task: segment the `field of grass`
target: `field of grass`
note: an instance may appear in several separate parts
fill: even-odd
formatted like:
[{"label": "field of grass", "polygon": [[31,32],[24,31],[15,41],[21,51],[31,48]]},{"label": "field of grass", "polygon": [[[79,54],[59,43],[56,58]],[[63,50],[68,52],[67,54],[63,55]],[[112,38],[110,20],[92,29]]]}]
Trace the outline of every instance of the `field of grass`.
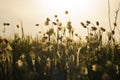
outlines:
[{"label": "field of grass", "polygon": [[[20,34],[15,33],[13,39],[8,39],[7,37],[1,36],[0,39],[0,80],[120,80],[120,43],[113,37],[116,35],[116,31],[120,32],[116,22],[118,12],[116,12],[116,16],[115,21],[113,25],[113,30],[111,27],[111,29],[108,33],[107,37],[107,41],[103,41],[104,33],[106,33],[106,29],[104,27],[100,27],[100,24],[97,20],[95,24],[87,20],[86,22],[80,22],[80,26],[86,28],[87,34],[85,41],[80,38],[79,34],[75,33],[70,20],[66,23],[65,27],[63,27],[62,23],[59,19],[57,15],[54,16],[56,20],[57,21],[53,21],[48,18],[47,17],[44,25],[49,27],[49,29],[43,33],[44,32],[40,32],[38,33],[42,36],[37,35],[34,39],[32,36],[28,35],[24,35],[24,26],[20,25],[16,25],[16,27],[21,29],[21,33],[22,37],[20,37]],[[9,23],[3,23],[4,26],[8,26],[11,24]],[[69,15],[68,11],[65,11],[65,15]],[[79,40],[77,42],[73,39],[76,38]],[[5,30],[4,29],[3,34],[5,34]],[[36,24],[37,27],[40,24]]]}]

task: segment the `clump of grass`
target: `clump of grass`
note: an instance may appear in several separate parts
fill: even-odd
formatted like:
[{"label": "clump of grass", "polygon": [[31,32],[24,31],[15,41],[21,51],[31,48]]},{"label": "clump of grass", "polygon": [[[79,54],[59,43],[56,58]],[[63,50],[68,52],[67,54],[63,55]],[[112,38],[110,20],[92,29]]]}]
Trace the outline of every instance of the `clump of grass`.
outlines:
[{"label": "clump of grass", "polygon": [[[119,73],[120,63],[120,44],[116,44],[116,39],[114,38],[117,26],[117,22],[118,10],[116,13],[115,21],[113,25],[114,27],[108,34],[107,37],[108,39],[106,43],[103,41],[104,33],[108,33],[107,32],[105,28],[100,26],[102,25],[99,23],[101,22],[97,21],[94,23],[88,20],[85,22],[80,22],[81,26],[86,29],[87,33],[86,40],[86,42],[82,40],[79,34],[75,33],[74,29],[70,20],[69,12],[65,10],[65,15],[69,16],[69,18],[65,26],[60,19],[59,21],[58,15],[54,15],[55,21],[50,20],[52,19],[46,18],[46,20],[44,26],[47,26],[48,28],[49,29],[44,32],[40,32],[38,33],[44,35],[40,38],[38,34],[35,39],[30,36],[31,35],[28,36],[24,34],[24,31],[22,23],[22,21],[20,25],[16,25],[16,27],[21,29],[22,37],[20,37],[20,35],[16,33],[14,35],[14,39],[9,41],[8,39],[0,37],[0,68],[1,72],[0,77],[2,74],[2,80],[4,80],[6,77],[12,80],[24,80],[25,76],[28,80],[42,80],[46,79],[47,80],[51,79],[53,80],[59,78],[62,80],[70,80],[68,79],[74,80],[72,79],[79,80],[87,80],[85,79],[92,80],[97,80],[102,77],[102,74],[106,73],[106,74],[111,76],[112,79],[116,79]],[[80,38],[79,42],[74,41],[74,36]],[[10,25],[10,23],[3,23],[4,27]],[[40,24],[36,24],[37,27]],[[12,73],[7,73],[7,72],[11,72]],[[55,29],[56,26],[56,31]]]}]

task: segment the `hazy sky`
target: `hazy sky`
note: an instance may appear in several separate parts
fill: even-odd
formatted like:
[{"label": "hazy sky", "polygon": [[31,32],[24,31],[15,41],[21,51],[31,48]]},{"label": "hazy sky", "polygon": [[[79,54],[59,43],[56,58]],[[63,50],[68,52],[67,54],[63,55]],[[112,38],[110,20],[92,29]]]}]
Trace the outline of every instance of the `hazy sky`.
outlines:
[{"label": "hazy sky", "polygon": [[[98,21],[102,24],[100,25],[104,27],[107,29],[108,23],[108,0],[0,0],[0,35],[1,33],[3,28],[3,24],[4,22],[8,22],[12,25],[11,26],[6,28],[8,30],[7,33],[9,33],[13,32],[13,27],[15,27],[15,25],[20,23],[19,19],[23,21],[23,25],[26,33],[31,33],[33,36],[38,33],[41,29],[40,27],[36,27],[35,24],[38,23],[42,26],[47,16],[53,19],[54,15],[56,14],[59,16],[60,20],[64,22],[65,20],[66,22],[67,18],[64,14],[64,11],[67,10],[69,11],[70,17],[71,20],[76,32],[78,32],[82,35],[84,32],[85,34],[85,29],[81,28],[80,26],[80,22],[83,21],[89,20],[93,22]],[[111,12],[112,22],[113,20],[115,15],[115,11],[117,10],[120,0],[110,0],[111,4]],[[119,24],[120,22],[120,16],[119,17]],[[16,30],[17,32],[20,30]],[[120,13],[118,14],[120,15]]]}]

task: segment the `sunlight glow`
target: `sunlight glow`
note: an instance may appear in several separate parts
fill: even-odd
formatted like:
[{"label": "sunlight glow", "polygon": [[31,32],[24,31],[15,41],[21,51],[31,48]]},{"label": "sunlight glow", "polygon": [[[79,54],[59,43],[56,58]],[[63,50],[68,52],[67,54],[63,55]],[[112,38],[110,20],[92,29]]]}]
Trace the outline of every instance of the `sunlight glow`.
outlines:
[{"label": "sunlight glow", "polygon": [[[64,21],[68,20],[64,13],[64,11],[68,10],[70,17],[71,22],[72,20],[73,26],[75,29],[75,31],[81,34],[82,33],[86,34],[84,33],[86,32],[82,32],[80,33],[80,31],[78,31],[83,29],[80,29],[80,20],[83,21],[89,19],[87,20],[91,20],[95,19],[94,17],[98,18],[97,12],[98,13],[105,12],[104,9],[102,9],[104,6],[101,7],[102,4],[107,4],[102,2],[104,1],[100,0],[102,1],[98,0],[37,0],[37,8],[39,8],[42,10],[37,13],[41,14],[45,14],[43,15],[47,17],[44,17],[44,18],[48,17],[53,18],[53,17],[56,13],[58,15],[60,20],[63,22],[66,22]],[[100,12],[100,10],[104,10],[102,11]]]}]

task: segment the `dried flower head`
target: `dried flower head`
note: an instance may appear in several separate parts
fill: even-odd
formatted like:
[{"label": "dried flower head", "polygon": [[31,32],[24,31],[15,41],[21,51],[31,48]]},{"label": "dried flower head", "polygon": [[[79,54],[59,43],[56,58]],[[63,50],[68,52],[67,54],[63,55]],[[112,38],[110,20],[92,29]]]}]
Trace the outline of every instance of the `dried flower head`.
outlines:
[{"label": "dried flower head", "polygon": [[76,34],[75,32],[75,36],[78,36],[77,32]]},{"label": "dried flower head", "polygon": [[34,25],[37,26],[39,26],[39,24]]},{"label": "dried flower head", "polygon": [[90,36],[93,36],[93,33],[90,33]]},{"label": "dried flower head", "polygon": [[87,28],[87,27],[83,22],[79,23],[85,28]]},{"label": "dried flower head", "polygon": [[43,39],[47,39],[49,37],[44,36]]},{"label": "dried flower head", "polygon": [[57,18],[57,15],[54,15],[55,18]]},{"label": "dried flower head", "polygon": [[54,29],[52,28],[51,28],[45,33],[48,34],[50,36],[54,33]]},{"label": "dried flower head", "polygon": [[21,61],[20,58],[17,62],[18,67],[22,67],[23,65],[22,59]]},{"label": "dried flower head", "polygon": [[117,26],[116,22],[114,22],[114,26]]},{"label": "dried flower head", "polygon": [[19,28],[19,25],[16,25],[17,28]]},{"label": "dried flower head", "polygon": [[104,32],[106,31],[103,27],[99,28]]},{"label": "dried flower head", "polygon": [[58,24],[58,26],[62,26],[62,22],[58,22],[57,26]]},{"label": "dried flower head", "polygon": [[46,26],[50,24],[49,23],[47,20],[45,23]]},{"label": "dried flower head", "polygon": [[61,30],[63,28],[60,26],[58,26],[58,30]]},{"label": "dried flower head", "polygon": [[96,25],[99,26],[99,22],[97,21],[96,20]]},{"label": "dried flower head", "polygon": [[113,29],[112,32],[113,36],[115,33],[115,31]]},{"label": "dried flower head", "polygon": [[70,32],[72,28],[71,21],[68,21],[67,24],[67,28]]},{"label": "dried flower head", "polygon": [[98,29],[95,27],[91,27],[93,31],[96,31]]},{"label": "dried flower head", "polygon": [[45,24],[46,26],[50,24],[49,23],[50,19],[48,18],[46,18]]},{"label": "dried flower head", "polygon": [[59,19],[56,19],[56,22],[59,22]]},{"label": "dried flower head", "polygon": [[88,26],[91,22],[87,20],[86,22]]},{"label": "dried flower head", "polygon": [[65,14],[68,14],[68,11],[65,11]]},{"label": "dried flower head", "polygon": [[45,20],[50,21],[50,19],[48,18]]},{"label": "dried flower head", "polygon": [[11,23],[6,23],[7,26],[11,25],[9,24]]},{"label": "dried flower head", "polygon": [[57,25],[57,23],[55,22],[52,23],[55,25]]}]

